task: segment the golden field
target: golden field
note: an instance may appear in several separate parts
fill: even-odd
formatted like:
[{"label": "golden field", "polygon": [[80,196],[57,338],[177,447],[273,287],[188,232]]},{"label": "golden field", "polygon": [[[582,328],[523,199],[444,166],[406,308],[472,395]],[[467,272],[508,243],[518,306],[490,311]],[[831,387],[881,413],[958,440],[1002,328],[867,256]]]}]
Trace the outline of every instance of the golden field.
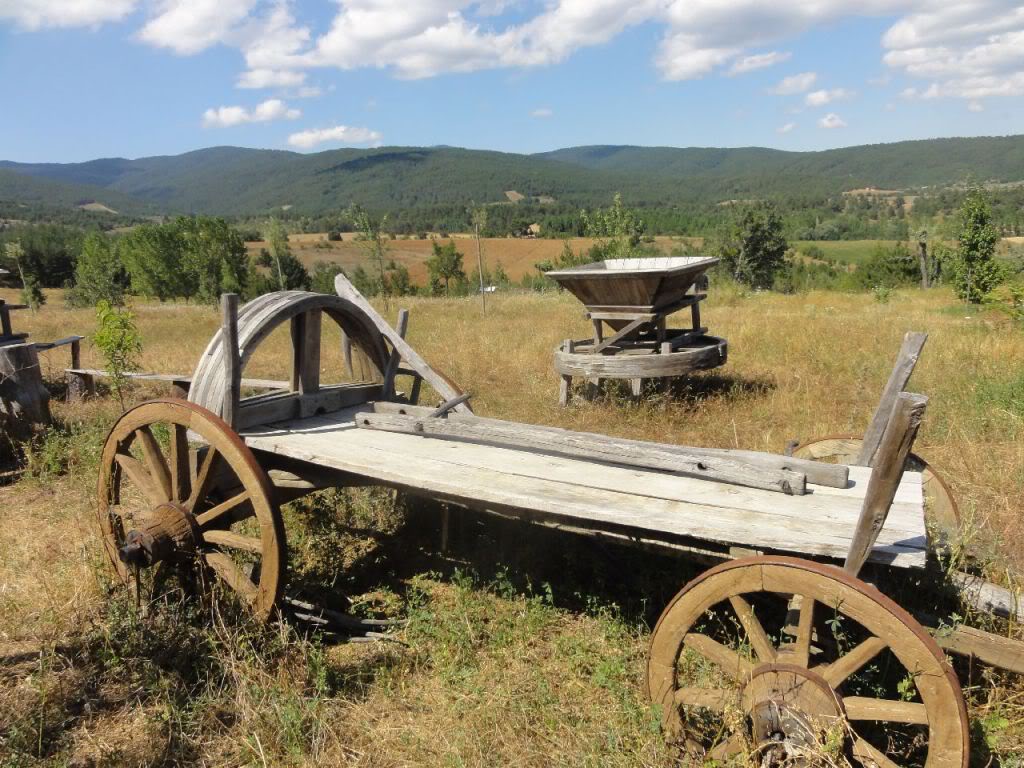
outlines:
[{"label": "golden field", "polygon": [[[680,764],[680,756],[664,745],[642,688],[642,672],[649,627],[670,595],[701,568],[693,563],[525,532],[523,525],[486,525],[471,516],[449,554],[439,554],[431,508],[381,492],[337,493],[287,510],[295,582],[345,609],[410,618],[397,643],[328,645],[282,622],[264,630],[233,616],[196,617],[189,606],[166,606],[140,618],[129,595],[105,576],[94,518],[96,461],[103,434],[120,409],[111,397],[70,405],[54,397],[53,408],[60,425],[28,452],[26,468],[0,490],[0,766],[49,765],[667,766]],[[730,342],[729,363],[668,396],[653,396],[641,404],[615,397],[559,409],[551,351],[563,339],[589,333],[580,304],[565,294],[497,294],[482,316],[478,299],[406,298],[377,306],[392,319],[400,305],[411,309],[410,342],[423,356],[473,394],[474,410],[483,415],[674,443],[780,451],[789,439],[865,430],[905,331],[922,329],[931,335],[909,389],[931,397],[916,449],[947,478],[962,509],[960,546],[992,580],[1013,587],[1024,573],[1020,500],[1024,494],[1024,334],[1001,315],[964,309],[944,289],[899,291],[884,305],[867,294],[814,293],[788,296],[713,286],[702,313],[705,325]],[[1024,687],[1019,679],[972,666],[962,677],[973,724],[974,765],[1019,766],[1024,749]],[[214,307],[139,302],[133,307],[145,346],[140,361],[148,371],[189,372],[219,323]],[[92,311],[63,309],[59,291],[40,312],[15,315],[16,328],[44,341],[95,329]],[[288,366],[284,335],[274,336],[246,374],[279,377]],[[43,353],[44,374],[58,392],[67,350]],[[324,380],[340,369],[334,337],[327,336]],[[410,259],[421,258],[430,241],[396,241]],[[488,241],[487,254],[517,277],[496,241]],[[86,367],[103,367],[88,343],[82,351]],[[994,622],[991,628],[1020,638],[1020,626]],[[161,393],[159,389],[138,388],[133,400]],[[354,245],[330,244],[339,259]],[[528,253],[521,264],[552,256]]]}]

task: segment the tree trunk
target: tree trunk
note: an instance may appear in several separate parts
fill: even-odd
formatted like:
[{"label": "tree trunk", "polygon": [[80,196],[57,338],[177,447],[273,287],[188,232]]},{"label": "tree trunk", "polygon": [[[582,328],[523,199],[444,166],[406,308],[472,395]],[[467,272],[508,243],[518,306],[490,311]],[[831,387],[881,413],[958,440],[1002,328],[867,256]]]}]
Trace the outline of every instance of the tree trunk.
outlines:
[{"label": "tree trunk", "polygon": [[930,275],[931,271],[929,263],[929,258],[927,248],[927,242],[923,240],[918,242],[919,265],[921,276],[921,287],[925,289],[930,288]]},{"label": "tree trunk", "polygon": [[8,420],[25,424],[51,424],[51,417],[48,404],[49,394],[43,384],[37,351],[32,343],[0,346],[0,411]]}]

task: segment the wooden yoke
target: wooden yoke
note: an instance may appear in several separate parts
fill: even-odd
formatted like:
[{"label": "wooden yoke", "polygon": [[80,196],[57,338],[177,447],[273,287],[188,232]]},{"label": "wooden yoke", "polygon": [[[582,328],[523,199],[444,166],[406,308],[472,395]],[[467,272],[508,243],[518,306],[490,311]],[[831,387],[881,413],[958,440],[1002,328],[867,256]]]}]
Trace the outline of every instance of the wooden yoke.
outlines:
[{"label": "wooden yoke", "polygon": [[928,400],[926,396],[901,392],[896,395],[895,402],[880,439],[862,509],[844,566],[845,570],[853,575],[857,575],[871,551],[878,536],[884,525],[904,471],[904,466],[920,425]]},{"label": "wooden yoke", "polygon": [[[373,307],[343,274],[338,274],[335,279],[335,289],[338,296],[351,302],[358,307],[375,326],[382,336],[388,340],[392,347],[411,368],[436,390],[445,401],[459,398],[463,393],[451,380],[431,367]],[[453,410],[463,413],[473,413],[467,402],[461,402]]]}]

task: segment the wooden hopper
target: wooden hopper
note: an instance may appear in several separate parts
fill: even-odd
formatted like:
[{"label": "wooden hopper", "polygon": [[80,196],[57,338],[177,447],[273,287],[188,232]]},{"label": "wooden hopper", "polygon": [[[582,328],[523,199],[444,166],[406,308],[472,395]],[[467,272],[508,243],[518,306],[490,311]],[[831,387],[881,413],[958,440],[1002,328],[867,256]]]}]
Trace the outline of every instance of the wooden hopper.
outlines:
[{"label": "wooden hopper", "polygon": [[682,300],[688,291],[703,273],[718,262],[718,258],[698,256],[694,257],[662,257],[611,259],[591,263],[563,270],[550,271],[545,274],[579,299],[590,312],[616,312],[663,313]]}]

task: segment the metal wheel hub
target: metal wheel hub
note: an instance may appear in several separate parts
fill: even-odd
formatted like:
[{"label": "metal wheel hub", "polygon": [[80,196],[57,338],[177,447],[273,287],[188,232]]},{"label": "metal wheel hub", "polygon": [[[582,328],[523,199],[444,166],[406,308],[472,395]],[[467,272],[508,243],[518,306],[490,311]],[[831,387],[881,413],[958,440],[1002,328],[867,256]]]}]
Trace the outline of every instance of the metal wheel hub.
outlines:
[{"label": "metal wheel hub", "polygon": [[822,677],[804,667],[782,663],[762,664],[754,669],[743,693],[743,703],[751,722],[753,742],[760,748],[772,748],[789,753],[791,748],[812,748],[823,743],[825,735],[833,728],[840,727],[845,717],[845,712],[840,698]]},{"label": "metal wheel hub", "polygon": [[144,568],[165,560],[185,558],[195,553],[198,535],[195,517],[180,504],[171,501],[157,506],[141,519],[138,527],[126,532],[124,542],[118,549],[119,559],[128,566]]}]

